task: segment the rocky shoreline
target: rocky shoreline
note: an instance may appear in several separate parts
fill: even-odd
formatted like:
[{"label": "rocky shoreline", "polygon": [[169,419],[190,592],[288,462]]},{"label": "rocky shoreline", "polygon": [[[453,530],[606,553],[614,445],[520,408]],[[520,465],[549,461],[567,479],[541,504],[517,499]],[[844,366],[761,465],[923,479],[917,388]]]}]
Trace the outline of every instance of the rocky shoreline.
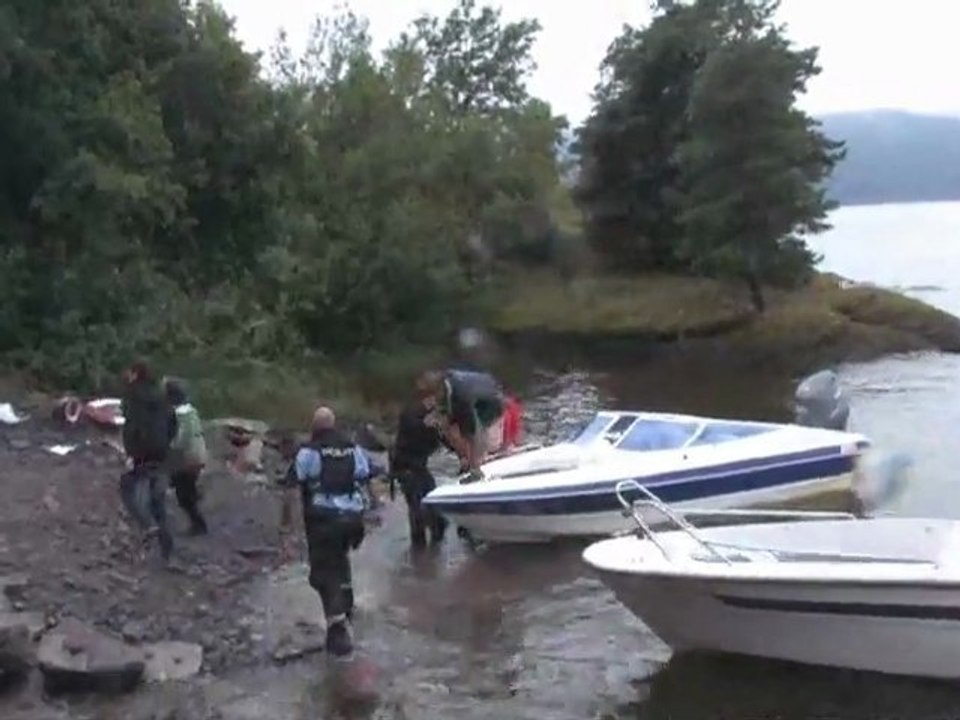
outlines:
[{"label": "rocky shoreline", "polygon": [[[69,425],[49,420],[49,407],[32,407],[31,418],[14,425],[0,423],[0,506],[4,507],[0,530],[0,681],[0,715],[5,717],[4,704],[41,711],[46,699],[89,693],[122,694],[141,686],[201,676],[211,678],[244,668],[291,662],[323,648],[322,615],[308,587],[310,608],[297,622],[272,623],[259,588],[290,561],[281,552],[278,491],[270,479],[283,465],[280,455],[259,441],[242,450],[232,445],[224,423],[208,423],[207,433],[212,459],[203,481],[204,502],[212,528],[210,537],[187,537],[186,522],[173,502],[168,505],[177,542],[173,564],[164,567],[156,547],[146,543],[126,522],[117,491],[122,462],[114,436],[87,423]],[[302,556],[302,533],[296,527],[291,534],[293,557]],[[51,448],[73,448],[61,455]]]}]

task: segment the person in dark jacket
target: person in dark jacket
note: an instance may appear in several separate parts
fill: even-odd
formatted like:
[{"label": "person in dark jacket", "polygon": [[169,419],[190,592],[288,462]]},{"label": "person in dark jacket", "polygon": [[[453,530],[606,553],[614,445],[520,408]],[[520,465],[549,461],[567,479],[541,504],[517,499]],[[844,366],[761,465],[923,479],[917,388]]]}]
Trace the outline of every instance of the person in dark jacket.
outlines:
[{"label": "person in dark jacket", "polygon": [[[310,568],[309,583],[319,594],[327,624],[326,648],[337,657],[350,656],[353,647],[349,625],[353,618],[354,600],[349,552],[358,548],[364,539],[364,499],[359,485],[368,480],[371,472],[366,454],[335,427],[335,415],[331,409],[322,406],[314,413],[310,441],[300,447],[282,484],[289,488],[299,486]],[[290,517],[285,499],[283,518]]]},{"label": "person in dark jacket", "polygon": [[169,561],[173,547],[173,540],[168,525],[165,505],[167,482],[166,462],[171,443],[177,432],[176,414],[146,361],[136,361],[124,372],[126,386],[122,403],[123,426],[122,437],[128,468],[121,478],[120,489],[123,502],[130,514],[149,536],[156,534],[159,540],[161,556]]},{"label": "person in dark jacket", "polygon": [[400,415],[396,437],[390,455],[390,470],[391,486],[394,481],[399,483],[407,506],[411,543],[416,547],[424,547],[428,530],[432,544],[438,544],[444,538],[447,522],[442,516],[431,509],[422,507],[423,498],[436,487],[436,481],[428,467],[429,458],[439,449],[444,440],[439,430],[425,421],[431,408],[421,400],[416,400],[405,407]]},{"label": "person in dark jacket", "polygon": [[448,370],[444,372],[431,371],[424,374],[417,383],[420,394],[425,403],[439,414],[444,435],[461,460],[461,471],[477,474],[487,452],[487,430],[498,422],[504,411],[504,397],[499,384],[489,373],[460,370]]}]

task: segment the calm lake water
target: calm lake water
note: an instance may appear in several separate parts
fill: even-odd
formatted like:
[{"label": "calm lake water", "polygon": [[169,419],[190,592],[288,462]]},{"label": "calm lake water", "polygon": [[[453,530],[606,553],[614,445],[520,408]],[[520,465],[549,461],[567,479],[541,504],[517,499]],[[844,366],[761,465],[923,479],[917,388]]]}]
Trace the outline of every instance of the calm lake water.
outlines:
[{"label": "calm lake water", "polygon": [[[832,670],[802,669],[777,663],[725,658],[695,658],[668,662],[670,652],[611,596],[585,569],[579,558],[581,547],[505,548],[470,556],[455,538],[435,553],[412,558],[408,550],[402,501],[387,510],[384,527],[365,544],[355,561],[362,614],[357,626],[362,652],[380,667],[380,701],[360,708],[338,704],[322,671],[322,659],[232,680],[241,694],[223,706],[223,718],[296,718],[349,717],[433,719],[631,720],[893,718],[960,718],[960,688]],[[843,380],[852,395],[854,427],[871,435],[880,446],[914,454],[917,482],[899,502],[898,510],[933,515],[960,515],[955,487],[958,446],[952,435],[960,425],[960,359],[935,353],[841,368]],[[749,377],[711,376],[682,366],[649,369],[639,362],[628,368],[566,367],[541,373],[526,387],[530,434],[550,440],[599,406],[655,407],[744,416],[783,417],[790,396],[784,383]],[[960,203],[842,209],[835,214],[835,229],[815,243],[825,256],[823,267],[859,280],[893,286],[960,315]]]}]

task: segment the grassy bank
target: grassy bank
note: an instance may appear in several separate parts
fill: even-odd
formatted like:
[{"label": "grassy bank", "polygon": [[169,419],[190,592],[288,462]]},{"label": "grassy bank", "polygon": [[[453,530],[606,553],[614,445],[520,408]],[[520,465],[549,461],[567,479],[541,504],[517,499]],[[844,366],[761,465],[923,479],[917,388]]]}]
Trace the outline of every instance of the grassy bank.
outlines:
[{"label": "grassy bank", "polygon": [[851,284],[834,275],[820,274],[808,287],[794,291],[768,290],[769,309],[761,315],[752,310],[744,287],[710,279],[660,275],[635,278],[613,277],[584,277],[565,282],[544,273],[515,283],[495,320],[493,329],[506,336],[527,336],[574,342],[609,339],[664,344],[687,340],[702,340],[727,353],[760,363],[776,363],[787,369],[805,370],[822,364],[872,359],[886,354],[922,350],[960,351],[960,319],[918,301],[889,290]]}]

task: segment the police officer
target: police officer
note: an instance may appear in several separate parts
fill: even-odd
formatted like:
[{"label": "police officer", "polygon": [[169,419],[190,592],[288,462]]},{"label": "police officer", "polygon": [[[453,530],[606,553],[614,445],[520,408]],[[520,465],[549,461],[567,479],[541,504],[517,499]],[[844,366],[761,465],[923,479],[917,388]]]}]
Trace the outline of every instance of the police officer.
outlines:
[{"label": "police officer", "polygon": [[[370,478],[370,467],[366,456],[358,447],[335,428],[335,415],[329,407],[319,407],[314,414],[310,440],[299,449],[284,481],[285,486],[300,486],[310,569],[309,584],[319,593],[327,623],[326,646],[329,652],[338,657],[348,656],[353,650],[349,624],[353,617],[354,602],[349,552],[358,548],[364,537],[364,501],[359,485]],[[284,518],[288,516],[285,501]]]},{"label": "police officer", "polygon": [[423,507],[422,499],[436,487],[436,481],[428,467],[428,461],[431,455],[439,449],[443,439],[437,428],[426,421],[430,408],[421,398],[406,406],[400,414],[396,436],[390,455],[391,491],[395,481],[399,483],[407,505],[411,544],[417,548],[425,546],[428,529],[432,544],[437,544],[443,539],[447,524],[445,519],[433,510]]}]

